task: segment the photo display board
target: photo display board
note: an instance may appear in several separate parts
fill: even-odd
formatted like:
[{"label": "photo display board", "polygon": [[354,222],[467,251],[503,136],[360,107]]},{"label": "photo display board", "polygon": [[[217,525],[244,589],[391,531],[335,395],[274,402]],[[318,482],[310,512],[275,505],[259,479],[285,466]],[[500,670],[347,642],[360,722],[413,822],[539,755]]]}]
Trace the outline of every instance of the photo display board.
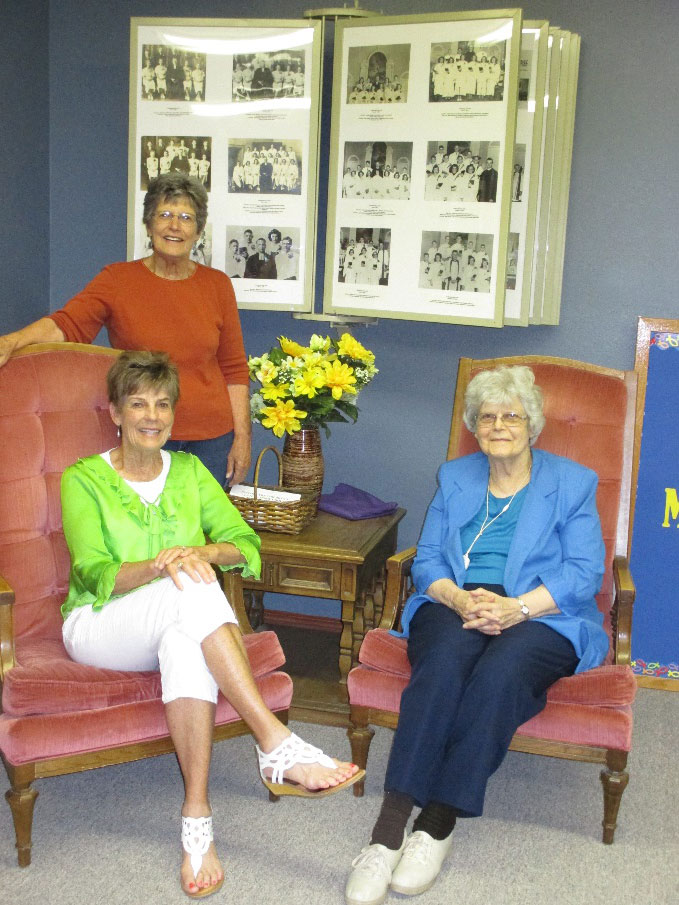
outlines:
[{"label": "photo display board", "polygon": [[542,128],[547,68],[549,23],[545,22],[523,22],[518,87],[518,104],[514,158],[511,179],[511,215],[508,248],[504,313],[504,324],[525,326],[529,323],[530,292],[539,180],[540,153],[542,145]]},{"label": "photo display board", "polygon": [[200,180],[209,194],[209,214],[205,229],[194,245],[192,259],[225,272],[232,278],[239,308],[311,312],[313,303],[319,128],[320,22],[252,20],[132,18],[131,23],[129,164],[128,175],[128,259],[147,256],[151,249],[142,219],[144,195],[151,180],[162,173],[181,172]]},{"label": "photo display board", "polygon": [[521,40],[521,10],[510,10],[340,21],[336,25],[324,312],[497,326],[503,324]]}]

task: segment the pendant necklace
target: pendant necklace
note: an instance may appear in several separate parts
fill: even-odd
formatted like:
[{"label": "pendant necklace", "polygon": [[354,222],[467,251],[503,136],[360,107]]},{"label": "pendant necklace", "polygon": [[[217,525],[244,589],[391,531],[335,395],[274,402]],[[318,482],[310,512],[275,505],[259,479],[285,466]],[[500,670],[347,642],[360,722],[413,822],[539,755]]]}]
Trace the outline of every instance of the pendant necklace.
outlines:
[{"label": "pendant necklace", "polygon": [[486,529],[491,525],[503,514],[509,509],[514,498],[521,488],[517,489],[502,509],[488,522],[489,514],[489,497],[490,493],[489,489],[490,479],[487,487],[486,500],[486,515],[483,524],[466,551],[463,555],[465,569],[468,569],[470,564],[470,553],[474,545],[483,534]]}]

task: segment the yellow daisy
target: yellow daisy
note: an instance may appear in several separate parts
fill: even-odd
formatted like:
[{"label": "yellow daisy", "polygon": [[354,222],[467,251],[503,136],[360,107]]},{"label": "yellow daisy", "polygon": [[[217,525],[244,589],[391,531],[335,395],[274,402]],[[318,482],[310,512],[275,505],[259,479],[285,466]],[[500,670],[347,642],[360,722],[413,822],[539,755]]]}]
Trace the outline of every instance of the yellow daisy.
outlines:
[{"label": "yellow daisy", "polygon": [[277,385],[275,384],[268,384],[262,387],[261,396],[268,401],[273,401],[284,398],[290,394],[290,385],[286,383]]},{"label": "yellow daisy", "polygon": [[302,346],[298,343],[283,336],[277,337],[281,348],[285,354],[293,357],[300,356],[310,352],[310,348]]},{"label": "yellow daisy", "polygon": [[298,396],[305,395],[311,399],[317,395],[317,391],[325,386],[325,376],[323,370],[317,366],[313,368],[306,368],[294,381],[294,395]]},{"label": "yellow daisy", "polygon": [[323,366],[325,371],[325,382],[327,387],[331,389],[332,395],[335,400],[339,400],[344,392],[355,394],[356,390],[353,385],[357,382],[352,368],[345,364],[336,360],[331,363],[324,362]]},{"label": "yellow daisy", "polygon": [[278,400],[275,406],[269,407],[265,407],[261,412],[266,416],[260,421],[265,428],[270,428],[277,437],[282,437],[285,432],[291,434],[301,429],[300,419],[306,418],[307,413],[295,409],[293,400],[282,402]]},{"label": "yellow daisy", "polygon": [[357,360],[362,361],[368,364],[372,364],[375,359],[374,353],[366,349],[364,346],[348,333],[344,333],[341,337],[338,343],[338,350],[339,354]]}]

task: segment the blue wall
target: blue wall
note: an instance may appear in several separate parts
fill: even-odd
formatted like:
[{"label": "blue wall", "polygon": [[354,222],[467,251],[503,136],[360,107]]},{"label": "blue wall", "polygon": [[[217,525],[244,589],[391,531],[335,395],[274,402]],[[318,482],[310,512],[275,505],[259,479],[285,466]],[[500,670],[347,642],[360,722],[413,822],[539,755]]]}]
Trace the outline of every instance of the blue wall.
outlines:
[{"label": "blue wall", "polygon": [[[357,337],[376,353],[380,375],[363,395],[358,425],[336,427],[325,445],[327,490],[342,479],[399,502],[409,510],[399,538],[403,546],[415,541],[435,485],[435,471],[445,454],[458,357],[532,353],[556,354],[623,368],[632,367],[637,315],[679,317],[677,238],[679,117],[676,110],[679,61],[667,36],[679,33],[679,4],[674,0],[570,0],[537,0],[523,5],[525,18],[543,18],[583,36],[561,322],[560,326],[492,329],[387,321],[357,332]],[[27,157],[12,152],[12,181],[3,197],[2,246],[4,261],[27,261],[5,272],[0,332],[57,307],[108,262],[125,258],[128,115],[129,16],[240,16],[243,4],[210,0],[117,0],[109,5],[70,0],[19,3],[4,0],[12,32],[0,40],[19,61],[5,80],[2,133],[27,144]],[[248,353],[261,354],[281,332],[301,340],[325,325],[296,321],[281,313],[242,312]],[[247,12],[256,17],[279,16],[280,2],[253,0]],[[388,14],[413,11],[408,0],[365,3]],[[285,7],[288,17],[300,16],[309,4],[293,1]],[[445,0],[428,0],[420,9],[438,11],[451,7]],[[504,5],[461,1],[457,9],[478,9]],[[256,429],[255,450],[269,443],[270,433]],[[31,71],[31,79],[18,81],[15,73]],[[49,61],[49,108],[45,65]]]},{"label": "blue wall", "polygon": [[0,101],[0,133],[3,152],[0,167],[0,260],[2,268],[2,288],[0,292],[0,333],[9,332],[46,313],[49,289],[49,235],[48,74],[48,0],[4,0],[0,5],[0,82],[3,86]]}]

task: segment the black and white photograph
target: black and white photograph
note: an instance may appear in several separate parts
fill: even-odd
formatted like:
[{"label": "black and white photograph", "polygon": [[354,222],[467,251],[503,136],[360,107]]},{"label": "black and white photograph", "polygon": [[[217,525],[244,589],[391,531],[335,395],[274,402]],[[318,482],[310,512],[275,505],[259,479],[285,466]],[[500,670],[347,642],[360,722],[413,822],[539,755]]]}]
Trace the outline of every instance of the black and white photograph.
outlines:
[{"label": "black and white photograph", "polygon": [[425,201],[466,202],[495,202],[497,197],[497,185],[498,177],[497,164],[500,152],[500,143],[496,141],[468,141],[436,140],[427,142],[427,162],[425,166],[424,197]]},{"label": "black and white photograph", "polygon": [[197,178],[209,192],[211,188],[211,177],[212,139],[207,136],[152,136],[144,135],[141,139],[141,161],[140,188],[146,192],[150,181],[158,176],[171,172],[178,172]]},{"label": "black and white photograph", "polygon": [[422,232],[418,285],[420,288],[462,292],[490,292],[493,240],[493,235],[486,234],[432,231]]},{"label": "black and white photograph", "polygon": [[348,56],[348,71],[346,89],[346,102],[350,104],[392,104],[405,103],[408,98],[408,84],[410,60],[410,43],[350,48]]},{"label": "black and white photograph", "polygon": [[262,226],[227,226],[226,241],[227,247],[225,273],[233,279],[284,280],[299,280],[300,231],[298,227]]},{"label": "black and white photograph", "polygon": [[511,198],[512,202],[520,202],[523,200],[524,188],[524,178],[526,155],[526,144],[515,144],[514,151],[511,190]]},{"label": "black and white photograph", "polygon": [[389,281],[389,266],[391,235],[391,229],[372,227],[363,228],[348,227],[340,229],[338,281],[348,285],[355,284],[379,286],[387,286]]},{"label": "black and white photograph", "polygon": [[228,190],[235,193],[300,195],[302,180],[302,141],[298,139],[275,140],[271,139],[229,139],[228,152]]},{"label": "black and white photograph", "polygon": [[200,102],[205,100],[206,82],[206,54],[190,51],[169,45],[157,44],[144,44],[142,48],[141,100],[180,100]]},{"label": "black and white photograph", "polygon": [[234,101],[243,102],[290,97],[303,97],[305,93],[305,54],[303,50],[283,49],[272,53],[234,54],[233,59],[232,84],[232,96]]},{"label": "black and white photograph", "polygon": [[506,51],[506,41],[489,44],[473,41],[453,41],[453,42],[431,44],[429,95],[430,102],[503,101],[504,73]]},{"label": "black and white photograph", "polygon": [[520,237],[519,233],[514,232],[510,232],[508,239],[507,259],[506,280],[506,290],[516,290]]},{"label": "black and white photograph", "polygon": [[385,141],[363,142],[344,142],[344,165],[342,181],[342,197],[366,200],[379,199],[393,201],[409,200],[410,196],[410,183],[412,168],[413,142]]}]

